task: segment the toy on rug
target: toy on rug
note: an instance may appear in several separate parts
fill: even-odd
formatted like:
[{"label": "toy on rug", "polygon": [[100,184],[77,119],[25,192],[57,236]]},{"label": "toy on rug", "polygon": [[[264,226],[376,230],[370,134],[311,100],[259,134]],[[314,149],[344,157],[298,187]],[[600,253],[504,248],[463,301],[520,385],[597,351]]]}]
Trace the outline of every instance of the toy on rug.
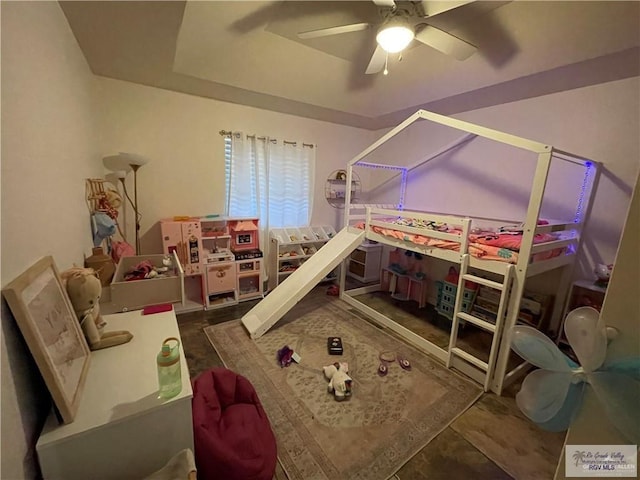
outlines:
[{"label": "toy on rug", "polygon": [[323,372],[325,376],[329,381],[328,390],[331,394],[333,392],[336,401],[342,401],[349,398],[352,393],[352,379],[348,375],[348,364],[345,362],[335,362],[334,364],[323,367]]},{"label": "toy on rug", "polygon": [[383,376],[387,375],[388,371],[388,365],[393,362],[397,360],[400,367],[405,370],[410,371],[411,367],[409,360],[402,356],[396,356],[395,352],[388,351],[384,351],[379,354],[380,363],[378,367],[378,375]]},{"label": "toy on rug", "polygon": [[331,355],[343,355],[343,346],[341,337],[328,337],[327,342],[328,353]]},{"label": "toy on rug", "polygon": [[337,285],[330,285],[332,286],[328,287],[326,294],[332,296],[338,296],[339,294],[339,286]]},{"label": "toy on rug", "polygon": [[292,360],[293,350],[289,348],[286,344],[284,347],[277,351],[277,358],[279,363],[281,367],[287,367],[291,364]]},{"label": "toy on rug", "polygon": [[101,282],[93,269],[89,268],[74,267],[65,271],[61,275],[67,292],[86,339],[91,350],[96,350],[129,342],[134,336],[128,331],[120,331],[103,332],[106,323],[100,315],[99,302],[102,290]]}]

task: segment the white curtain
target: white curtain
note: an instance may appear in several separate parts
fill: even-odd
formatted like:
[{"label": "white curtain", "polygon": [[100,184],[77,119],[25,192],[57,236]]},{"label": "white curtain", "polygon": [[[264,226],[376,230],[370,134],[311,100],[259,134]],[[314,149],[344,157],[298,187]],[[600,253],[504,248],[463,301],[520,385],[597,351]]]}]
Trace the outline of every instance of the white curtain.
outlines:
[{"label": "white curtain", "polygon": [[[236,131],[226,140],[227,215],[234,217],[258,217],[260,228],[260,248],[268,259],[269,238],[268,233],[270,228],[309,225],[312,213],[315,164],[315,146],[295,142],[279,141],[263,137],[248,136]],[[265,280],[269,273],[265,271]],[[263,268],[267,262],[263,261]]]},{"label": "white curtain", "polygon": [[268,222],[268,201],[267,180],[268,158],[268,141],[264,139],[258,139],[246,136],[241,133],[235,133],[230,137],[229,150],[226,154],[227,182],[227,212],[229,216],[238,217],[259,217],[261,224]]},{"label": "white curtain", "polygon": [[271,194],[268,201],[269,223],[271,227],[304,226],[309,226],[312,211],[315,162],[315,148],[291,142],[270,142],[269,151],[268,189]]}]

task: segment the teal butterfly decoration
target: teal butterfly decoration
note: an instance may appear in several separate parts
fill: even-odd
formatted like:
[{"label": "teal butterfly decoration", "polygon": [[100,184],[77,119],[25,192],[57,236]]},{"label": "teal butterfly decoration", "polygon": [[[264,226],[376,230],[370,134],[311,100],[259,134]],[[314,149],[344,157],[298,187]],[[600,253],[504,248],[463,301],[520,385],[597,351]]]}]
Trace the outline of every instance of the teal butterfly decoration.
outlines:
[{"label": "teal butterfly decoration", "polygon": [[544,429],[552,431],[562,431],[568,428],[580,410],[586,389],[592,388],[610,421],[631,444],[640,445],[640,357],[606,362],[608,340],[606,327],[598,311],[590,307],[580,307],[567,314],[564,327],[566,338],[579,360],[578,364],[562,353],[555,343],[537,329],[519,325],[512,328],[512,349],[521,357],[538,368],[527,375],[516,397],[516,402],[521,411],[531,420]]}]

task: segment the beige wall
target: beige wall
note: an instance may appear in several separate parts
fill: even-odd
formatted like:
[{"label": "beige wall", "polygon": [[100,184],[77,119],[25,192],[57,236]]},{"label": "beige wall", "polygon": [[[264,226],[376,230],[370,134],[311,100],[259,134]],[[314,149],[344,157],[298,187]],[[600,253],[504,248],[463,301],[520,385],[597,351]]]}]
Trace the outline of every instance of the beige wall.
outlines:
[{"label": "beige wall", "polygon": [[[231,129],[318,144],[314,222],[336,224],[339,212],[326,204],[324,197],[324,179],[335,168],[341,168],[348,159],[371,141],[371,132],[239,106],[93,76],[56,2],[2,2],[2,285],[6,285],[43,255],[52,255],[61,270],[82,262],[91,249],[89,216],[84,197],[84,179],[104,175],[101,159],[104,154],[119,151],[131,151],[147,155],[153,161],[139,171],[139,200],[142,213],[143,244],[151,251],[160,246],[158,232],[151,227],[161,218],[174,215],[220,213],[224,207],[223,142],[218,130]],[[1,478],[34,478],[36,466],[33,448],[49,405],[44,386],[13,319],[3,301],[2,306],[2,455]]]},{"label": "beige wall", "polygon": [[[83,254],[89,254],[91,245],[88,210],[84,201],[84,179],[102,174],[94,132],[91,88],[93,77],[57,2],[2,2],[2,100],[1,237],[2,285],[5,285],[42,256],[53,255],[58,268],[65,269],[83,261]],[[1,357],[2,393],[1,445],[2,453],[0,477],[8,479],[33,478],[35,466],[32,449],[48,407],[48,396],[14,321],[2,301]]]},{"label": "beige wall", "polygon": [[[550,145],[602,163],[603,167],[591,215],[588,220],[575,274],[576,278],[593,278],[593,266],[598,263],[611,264],[615,257],[632,191],[640,168],[640,144],[638,137],[640,126],[640,77],[626,79],[472,111],[457,115],[460,119]],[[523,221],[536,157],[531,155],[532,162],[520,162],[519,151],[500,152],[494,157],[481,155],[488,150],[484,147],[464,157],[465,152],[430,162],[422,171],[429,173],[412,184],[419,172],[410,175],[406,206],[427,210],[487,216],[518,215],[505,217]],[[406,151],[411,163],[462,136],[461,132],[453,133],[436,131],[436,135],[418,132],[421,121],[414,131],[406,132],[411,139],[406,148],[399,147],[394,153],[401,159]],[[572,187],[571,198],[575,198],[583,177],[582,171],[572,177],[560,175],[561,181],[550,182],[550,197],[558,199]],[[378,131],[377,136],[381,136],[387,131]],[[531,284],[535,285],[537,279],[532,279]]]},{"label": "beige wall", "polygon": [[287,140],[317,144],[314,206],[312,223],[337,225],[342,211],[331,208],[324,198],[325,179],[334,169],[343,168],[347,161],[371,142],[374,135],[368,131],[182,94],[111,79],[98,77],[100,149],[104,154],[120,151],[139,153],[150,158],[151,162],[138,171],[138,198],[142,219],[141,226],[142,250],[147,253],[161,252],[161,240],[157,223],[160,219],[180,215],[204,215],[224,212],[224,139],[217,133],[221,130],[235,130]]},{"label": "beige wall", "polygon": [[[223,142],[218,130],[236,130],[317,144],[316,195],[314,205],[313,223],[341,224],[340,212],[330,207],[324,199],[324,182],[328,174],[339,168],[382,134],[211,100],[105,78],[97,77],[101,142],[101,152],[131,151],[151,157],[151,162],[139,171],[138,186],[142,223],[143,251],[152,252],[161,248],[156,221],[174,215],[200,215],[223,212],[224,207]],[[634,180],[640,167],[640,146],[633,132],[640,131],[640,81],[638,77],[464,113],[459,118],[541,142],[602,162],[604,167],[576,276],[590,276],[593,263],[612,263],[618,243]],[[465,197],[472,183],[480,181],[472,174],[457,179],[448,172],[437,169],[430,177],[432,184],[442,184],[455,197]],[[392,152],[398,157],[416,158],[415,139],[424,137],[416,132],[409,141]],[[424,194],[434,189],[413,189],[415,204],[429,197],[441,209],[445,208],[441,197]],[[517,167],[502,184],[508,192],[520,180]],[[484,205],[475,196],[471,202],[481,212],[498,203]],[[495,171],[485,166],[486,175],[506,168],[498,164]],[[420,152],[430,152],[437,149],[427,145]],[[525,178],[523,192],[529,188]]]},{"label": "beige wall", "polygon": [[602,163],[603,169],[596,193],[594,205],[585,230],[583,249],[577,276],[591,278],[594,265],[598,263],[613,264],[626,217],[627,210],[640,168],[640,143],[637,138],[640,127],[640,78],[637,77],[588,87],[461,114],[459,118],[539,141]]}]

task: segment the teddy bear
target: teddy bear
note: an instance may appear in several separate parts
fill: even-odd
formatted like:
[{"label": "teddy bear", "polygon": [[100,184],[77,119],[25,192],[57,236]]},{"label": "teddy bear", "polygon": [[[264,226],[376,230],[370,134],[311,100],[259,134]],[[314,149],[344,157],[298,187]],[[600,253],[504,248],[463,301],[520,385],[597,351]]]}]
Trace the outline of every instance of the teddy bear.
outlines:
[{"label": "teddy bear", "polygon": [[90,268],[72,267],[61,274],[66,290],[89,346],[92,351],[129,342],[134,336],[128,331],[118,331],[104,332],[105,323],[100,314],[99,302],[102,290],[101,282],[94,270]]},{"label": "teddy bear", "polygon": [[348,364],[345,362],[335,362],[334,364],[323,367],[323,372],[325,376],[329,381],[328,387],[328,391],[335,394],[334,395],[336,401],[342,401],[349,398],[351,396],[352,384],[352,379],[348,375]]}]

